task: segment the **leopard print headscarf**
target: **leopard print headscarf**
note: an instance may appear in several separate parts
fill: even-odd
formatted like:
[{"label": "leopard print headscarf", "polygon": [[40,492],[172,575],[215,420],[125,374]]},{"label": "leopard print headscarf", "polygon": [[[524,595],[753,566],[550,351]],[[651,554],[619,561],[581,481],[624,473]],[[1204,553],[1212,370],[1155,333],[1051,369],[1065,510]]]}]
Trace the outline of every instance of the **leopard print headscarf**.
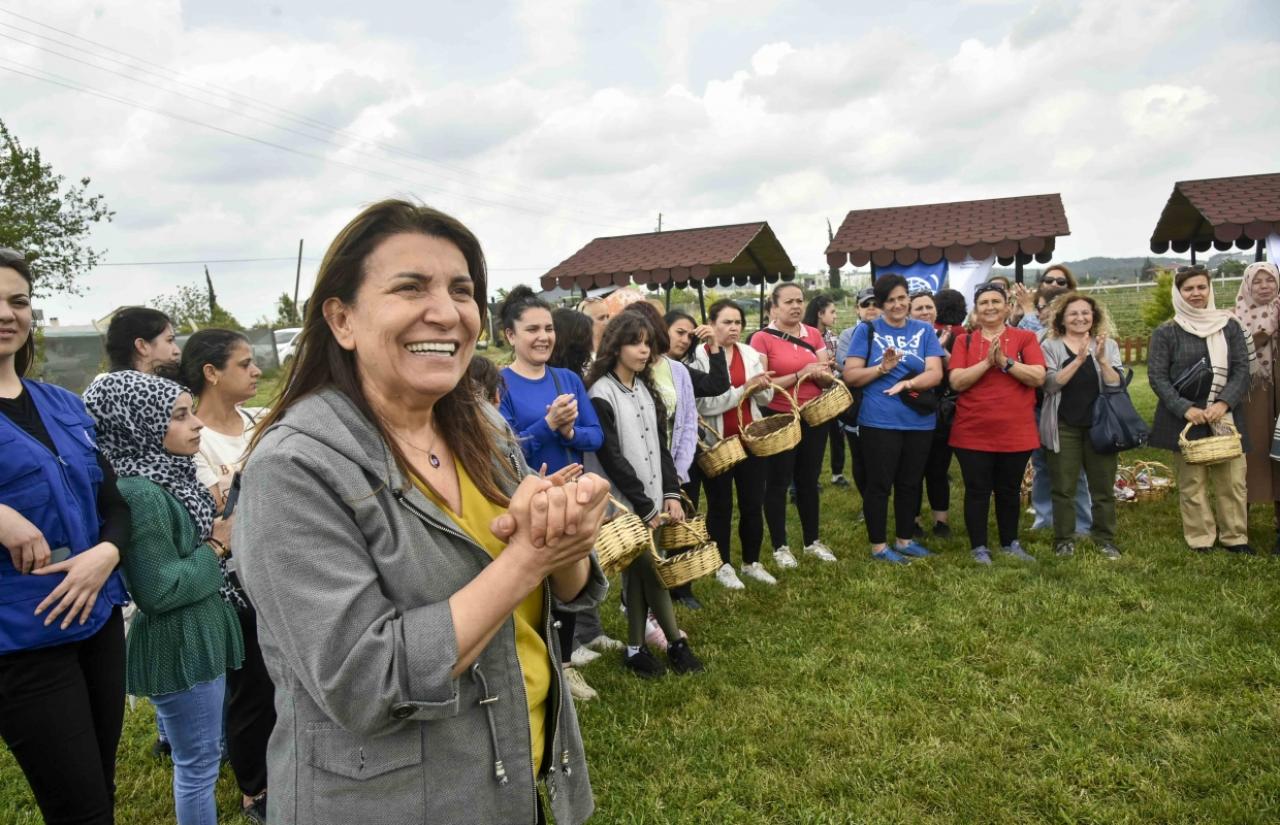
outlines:
[{"label": "leopard print headscarf", "polygon": [[216,505],[209,490],[198,481],[193,457],[170,454],[163,445],[175,403],[180,395],[188,391],[176,382],[133,370],[104,374],[85,391],[84,398],[87,409],[97,422],[99,445],[119,477],[145,477],[162,487],[179,501],[195,521],[201,540],[210,538]]}]

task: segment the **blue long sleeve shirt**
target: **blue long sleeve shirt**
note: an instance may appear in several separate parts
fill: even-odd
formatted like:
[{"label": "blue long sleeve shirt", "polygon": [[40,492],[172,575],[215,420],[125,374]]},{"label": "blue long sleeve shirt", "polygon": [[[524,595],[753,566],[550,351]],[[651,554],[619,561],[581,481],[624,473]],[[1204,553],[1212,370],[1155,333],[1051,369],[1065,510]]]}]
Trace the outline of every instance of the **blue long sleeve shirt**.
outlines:
[{"label": "blue long sleeve shirt", "polygon": [[[542,378],[537,380],[528,379],[505,367],[501,372],[505,383],[500,405],[500,412],[518,436],[528,465],[536,471],[545,463],[549,474],[571,463],[582,463],[584,453],[597,451],[603,443],[603,433],[596,413],[581,379],[572,371],[548,366]],[[559,394],[572,393],[577,400],[578,417],[574,424],[573,439],[565,439],[558,431],[552,430],[546,421],[547,409]]]}]

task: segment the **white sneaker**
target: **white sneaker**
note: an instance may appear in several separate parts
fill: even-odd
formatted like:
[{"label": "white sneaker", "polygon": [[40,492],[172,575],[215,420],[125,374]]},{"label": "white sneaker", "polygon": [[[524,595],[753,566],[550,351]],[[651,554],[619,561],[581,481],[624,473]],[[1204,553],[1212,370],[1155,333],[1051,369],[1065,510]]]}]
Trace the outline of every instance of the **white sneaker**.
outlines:
[{"label": "white sneaker", "polygon": [[574,668],[579,668],[584,667],[600,657],[601,654],[584,646],[580,646],[571,653],[570,662]]},{"label": "white sneaker", "polygon": [[597,698],[598,694],[585,680],[581,673],[573,667],[563,669],[564,678],[574,699],[580,701],[588,701]]},{"label": "white sneaker", "polygon": [[833,562],[838,561],[836,557],[828,547],[820,541],[816,541],[805,547],[805,552],[825,562]]},{"label": "white sneaker", "polygon": [[775,562],[780,569],[792,569],[798,567],[798,562],[787,546],[785,545],[774,550],[773,554]]},{"label": "white sneaker", "polygon": [[715,575],[718,582],[727,589],[734,590],[742,590],[746,588],[730,564],[724,563],[717,571]]},{"label": "white sneaker", "polygon": [[584,644],[583,646],[602,653],[608,651],[625,649],[626,645],[621,641],[602,633]]},{"label": "white sneaker", "polygon": [[742,567],[742,573],[746,576],[768,585],[777,585],[777,580],[763,566],[759,561]]}]

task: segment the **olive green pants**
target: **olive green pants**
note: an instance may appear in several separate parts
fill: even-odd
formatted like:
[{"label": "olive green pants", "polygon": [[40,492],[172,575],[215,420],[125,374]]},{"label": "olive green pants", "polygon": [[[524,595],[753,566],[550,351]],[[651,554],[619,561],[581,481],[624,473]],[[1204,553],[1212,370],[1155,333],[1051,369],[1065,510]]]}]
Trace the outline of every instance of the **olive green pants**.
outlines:
[{"label": "olive green pants", "polygon": [[1099,543],[1115,544],[1116,506],[1114,488],[1118,459],[1118,454],[1102,454],[1095,451],[1089,438],[1089,428],[1059,423],[1059,452],[1045,451],[1050,477],[1054,535],[1055,541],[1068,541],[1072,539],[1076,525],[1075,502],[1080,471],[1084,470],[1091,499],[1092,526],[1091,537]]}]

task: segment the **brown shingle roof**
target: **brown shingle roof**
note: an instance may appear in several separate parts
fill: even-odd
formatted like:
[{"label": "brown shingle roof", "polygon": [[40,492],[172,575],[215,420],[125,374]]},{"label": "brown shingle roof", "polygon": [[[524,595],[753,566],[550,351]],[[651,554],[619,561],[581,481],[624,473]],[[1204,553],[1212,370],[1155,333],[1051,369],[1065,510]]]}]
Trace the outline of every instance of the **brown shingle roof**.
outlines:
[{"label": "brown shingle roof", "polygon": [[796,269],[766,221],[743,224],[597,238],[541,277],[543,289],[556,287],[588,289],[610,285],[623,286],[633,281],[639,284],[685,283],[691,280],[723,285],[768,282],[793,278]]},{"label": "brown shingle roof", "polygon": [[1197,251],[1206,251],[1212,246],[1222,251],[1230,249],[1233,244],[1242,249],[1249,248],[1273,232],[1280,232],[1280,172],[1245,176],[1177,182],[1153,232],[1150,247],[1154,253],[1164,253],[1172,247],[1175,252],[1186,252],[1193,243]]},{"label": "brown shingle roof", "polygon": [[906,266],[919,260],[934,264],[944,256],[951,261],[963,261],[967,255],[983,259],[994,252],[1006,266],[1020,253],[1026,263],[1033,257],[1044,263],[1051,258],[1057,236],[1070,234],[1060,195],[1050,194],[850,211],[827,249],[827,259],[830,266],[839,267],[850,261],[854,266],[864,266],[870,261],[881,267],[897,262]]}]

